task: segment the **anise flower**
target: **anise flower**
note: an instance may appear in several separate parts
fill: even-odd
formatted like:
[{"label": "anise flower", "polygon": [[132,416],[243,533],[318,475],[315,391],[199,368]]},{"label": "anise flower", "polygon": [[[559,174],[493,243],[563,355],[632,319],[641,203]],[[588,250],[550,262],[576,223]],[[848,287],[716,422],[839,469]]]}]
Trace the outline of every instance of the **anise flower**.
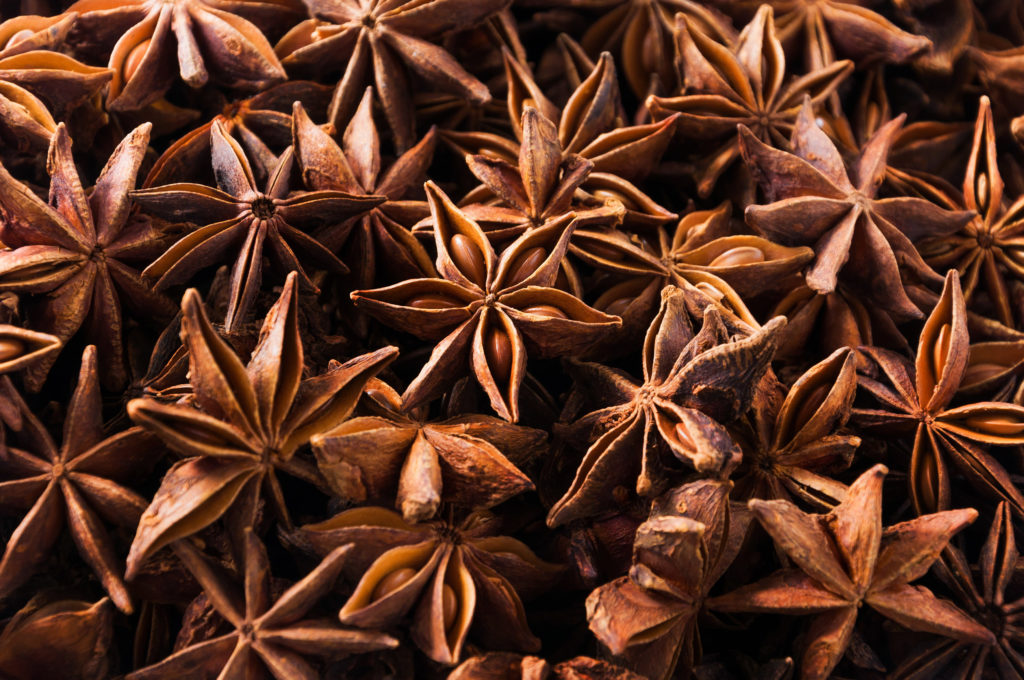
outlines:
[{"label": "anise flower", "polygon": [[648,98],[647,105],[656,121],[678,114],[677,132],[682,138],[703,144],[712,140],[721,144],[699,167],[695,178],[700,196],[707,198],[720,176],[740,157],[740,147],[735,125],[743,124],[761,141],[778,148],[786,148],[805,97],[809,97],[812,107],[817,108],[854,69],[850,61],[839,61],[787,81],[785,53],[777,36],[771,6],[762,5],[754,18],[742,31],[736,43],[730,47],[721,45],[680,14],[677,30],[680,57],[685,77],[685,91],[681,96]]},{"label": "anise flower", "polygon": [[164,404],[149,398],[132,400],[126,407],[131,418],[161,439],[171,449],[184,458],[166,473],[140,524],[127,560],[129,576],[138,572],[146,558],[164,546],[197,532],[231,510],[241,527],[251,525],[260,493],[267,495],[272,511],[288,526],[289,515],[277,475],[279,470],[314,484],[320,480],[313,463],[295,454],[316,434],[335,426],[352,412],[366,382],[394,358],[398,350],[389,346],[330,368],[324,374],[303,379],[303,348],[298,326],[298,276],[293,272],[288,277],[281,295],[263,323],[259,343],[245,365],[211,325],[197,292],[191,288],[183,299],[182,337],[189,355],[189,373],[196,408],[181,404]]},{"label": "anise flower", "polygon": [[382,202],[384,197],[353,195],[336,190],[296,191],[292,188],[291,174],[294,158],[291,149],[282,154],[266,183],[265,192],[260,189],[242,146],[228,134],[221,122],[217,120],[211,128],[212,163],[219,188],[184,182],[134,191],[132,195],[145,211],[163,219],[201,224],[171,246],[142,273],[153,280],[158,290],[188,282],[201,269],[233,259],[230,296],[224,325],[229,332],[244,323],[263,281],[263,262],[267,257],[281,273],[296,271],[306,287],[315,289],[307,270],[315,266],[339,273],[347,271],[343,263],[315,236],[304,231],[321,225],[331,227]]},{"label": "anise flower", "polygon": [[[929,39],[903,31],[878,13],[859,4],[839,0],[766,0],[775,12],[778,31],[784,45],[800,43],[805,68],[810,72],[836,62],[836,54],[860,62],[906,63],[927,50],[932,45]],[[762,0],[724,0],[723,5],[739,12],[747,11],[751,13],[762,4]]]},{"label": "anise flower", "polygon": [[113,636],[113,611],[106,597],[94,604],[70,600],[61,600],[47,603],[37,600],[31,601],[10,619],[0,634],[0,671],[6,680],[37,680],[41,678],[60,678],[64,680],[102,680],[110,676],[110,647]]},{"label": "anise flower", "polygon": [[85,53],[109,55],[108,66],[114,73],[106,100],[112,111],[136,111],[160,98],[174,83],[176,74],[192,88],[202,87],[211,77],[224,86],[256,90],[285,79],[285,73],[270,44],[260,29],[243,16],[261,13],[262,24],[293,20],[301,16],[301,4],[287,0],[272,3],[248,0],[79,0],[67,10],[79,14],[69,41],[75,49]]},{"label": "anise flower", "polygon": [[591,630],[614,654],[624,656],[631,668],[654,680],[663,680],[675,676],[677,666],[685,675],[700,660],[701,654],[698,620],[710,591],[739,553],[750,517],[746,512],[730,513],[729,482],[702,480],[679,487],[658,499],[650,518],[639,527],[634,545],[634,562],[628,574],[598,588],[587,597],[587,616]]},{"label": "anise flower", "polygon": [[434,266],[427,251],[408,228],[430,212],[425,201],[408,199],[407,195],[421,187],[436,146],[433,129],[387,167],[383,168],[379,135],[372,115],[373,91],[369,87],[341,137],[341,146],[311,120],[298,102],[293,113],[293,135],[296,161],[309,190],[340,190],[355,196],[384,197],[383,201],[364,214],[350,220],[324,237],[323,243],[335,253],[344,245],[344,259],[352,269],[347,288],[369,288],[381,282],[435,275]]},{"label": "anise flower", "polygon": [[5,597],[28,579],[51,550],[65,525],[69,530],[80,554],[99,579],[117,607],[126,613],[132,610],[129,594],[122,578],[123,568],[106,525],[112,523],[130,531],[134,529],[146,506],[145,499],[123,485],[136,473],[146,470],[155,460],[155,439],[137,427],[104,437],[96,348],[90,346],[84,351],[77,385],[64,418],[62,444],[58,446],[44,426],[20,399],[22,428],[6,435],[5,451],[0,460],[0,503],[7,507],[27,512],[9,539],[0,566],[0,597]]},{"label": "anise flower", "polygon": [[923,239],[918,245],[927,262],[937,268],[955,267],[963,278],[964,303],[971,304],[978,290],[983,288],[999,322],[1012,328],[1016,323],[1008,280],[1024,281],[1024,244],[1020,238],[1024,230],[1024,194],[1009,202],[1004,195],[1005,186],[997,162],[996,132],[988,97],[982,96],[974,130],[974,139],[963,183],[963,207],[978,214],[961,230],[954,234]]},{"label": "anise flower", "polygon": [[530,652],[540,649],[539,640],[529,631],[520,595],[536,595],[549,585],[559,568],[539,559],[526,545],[510,537],[489,535],[489,522],[474,515],[458,526],[442,522],[410,525],[394,512],[376,506],[351,509],[319,523],[303,526],[288,535],[294,543],[317,554],[324,554],[343,544],[354,543],[345,571],[359,581],[338,614],[343,624],[379,629],[407,620],[413,642],[432,660],[449,666],[459,661],[468,636],[485,649],[511,649]]},{"label": "anise flower", "polygon": [[127,680],[155,680],[183,677],[256,678],[272,677],[278,680],[294,680],[319,677],[317,671],[306,657],[329,657],[341,654],[367,652],[397,647],[398,641],[383,633],[344,628],[327,618],[305,618],[313,606],[333,587],[353,546],[340,546],[328,553],[314,569],[275,598],[266,549],[250,528],[244,532],[244,582],[240,594],[237,584],[188,543],[181,544],[176,552],[199,583],[214,610],[234,629],[230,632],[191,644],[155,664],[128,674]]},{"label": "anise flower", "polygon": [[341,497],[351,502],[392,498],[406,521],[413,522],[433,518],[442,502],[470,509],[486,509],[522,492],[533,489],[532,481],[502,452],[507,451],[519,460],[527,460],[538,453],[547,438],[543,431],[514,425],[493,417],[465,414],[435,422],[427,419],[423,409],[405,409],[400,396],[383,381],[375,380],[368,384],[366,406],[371,415],[353,418],[322,434],[314,435],[311,442],[320,469],[329,485]]},{"label": "anise flower", "polygon": [[935,283],[941,279],[920,257],[912,241],[926,235],[947,235],[964,227],[974,214],[948,211],[926,200],[911,197],[875,198],[884,177],[888,150],[905,116],[900,116],[879,129],[850,164],[846,164],[835,145],[817,125],[809,100],[805,101],[794,128],[791,153],[770,148],[746,128],[740,127],[740,147],[748,166],[761,185],[770,204],[748,206],[745,215],[748,224],[768,238],[786,245],[812,245],[817,257],[804,276],[809,287],[822,294],[834,292],[841,274],[843,281],[901,321],[923,316],[908,296],[901,278],[900,264],[925,283]]},{"label": "anise flower", "polygon": [[780,549],[794,564],[754,583],[708,601],[711,608],[718,611],[779,613],[812,616],[800,665],[803,680],[823,680],[828,677],[849,646],[860,609],[864,605],[907,628],[981,644],[993,644],[993,635],[950,602],[940,599],[923,587],[910,584],[926,573],[954,534],[978,517],[974,509],[948,510],[887,527],[882,526],[882,483],[888,470],[880,464],[863,473],[849,488],[846,498],[827,515],[806,514],[786,500],[750,500],[749,508]]},{"label": "anise flower", "polygon": [[878,348],[861,348],[881,370],[888,384],[862,374],[858,384],[885,409],[854,409],[854,422],[864,429],[902,434],[914,433],[913,451],[908,472],[911,499],[918,514],[951,508],[951,464],[973,485],[989,495],[1007,501],[1016,512],[1024,514],[1024,497],[1003,466],[987,449],[992,446],[1011,446],[1024,444],[1024,407],[1004,402],[979,402],[950,406],[958,389],[967,379],[969,344],[965,304],[956,270],[950,270],[938,303],[926,321],[920,337],[914,367],[901,355]]},{"label": "anise flower", "polygon": [[671,285],[662,291],[661,309],[649,328],[642,350],[644,381],[638,383],[620,371],[594,363],[574,363],[576,378],[586,386],[586,392],[611,405],[593,412],[573,424],[570,432],[592,442],[568,490],[549,512],[548,523],[551,527],[602,511],[616,486],[634,487],[642,497],[661,494],[672,479],[672,457],[706,476],[725,474],[740,461],[740,450],[721,423],[731,421],[748,408],[755,385],[770,365],[783,320],[777,318],[745,337],[732,338],[715,307],[705,308],[703,327],[695,334],[691,328],[683,292]]},{"label": "anise flower", "polygon": [[[71,151],[71,140],[63,124],[58,125],[46,161],[51,180],[49,204],[0,166],[0,240],[11,249],[0,251],[0,289],[24,294],[29,325],[35,330],[51,333],[64,342],[82,330],[86,340],[97,346],[102,384],[111,388],[123,386],[127,379],[124,358],[122,305],[149,318],[171,317],[174,308],[170,301],[155,292],[129,263],[149,256],[162,245],[162,237],[148,221],[133,218],[130,213],[130,195],[149,140],[149,123],[135,129],[117,146],[88,196],[81,183]],[[53,354],[25,369],[25,386],[31,391],[39,390],[57,356]]]},{"label": "anise flower", "polygon": [[1012,515],[1007,503],[999,503],[976,565],[972,567],[961,550],[951,545],[943,552],[942,559],[935,564],[933,571],[949,589],[956,602],[980,624],[987,627],[996,638],[994,645],[962,640],[940,640],[914,652],[894,672],[892,677],[901,680],[921,680],[938,677],[960,680],[982,677],[996,677],[1002,680],[1011,680],[1024,674],[1024,658],[1021,642],[1024,632],[1021,622],[1019,590],[1020,556],[1017,548]]},{"label": "anise flower", "polygon": [[306,0],[312,19],[300,23],[281,39],[275,48],[286,67],[323,70],[325,66],[344,65],[345,71],[337,86],[331,106],[330,119],[339,128],[355,111],[367,86],[375,86],[399,153],[413,147],[415,123],[410,72],[439,89],[456,94],[480,104],[486,103],[491,97],[487,87],[467,71],[446,50],[429,41],[446,32],[478,23],[508,5],[510,0],[438,0],[427,3],[416,0]]},{"label": "anise flower", "polygon": [[439,340],[428,362],[402,395],[405,408],[416,408],[456,380],[458,368],[469,363],[476,379],[488,396],[492,407],[503,419],[515,422],[519,414],[519,391],[526,372],[527,352],[536,357],[560,357],[586,348],[602,334],[620,324],[619,318],[596,311],[569,293],[553,288],[573,229],[572,214],[523,234],[498,256],[481,227],[456,207],[431,181],[425,185],[433,219],[439,277],[412,279],[385,288],[351,293],[355,303],[386,323],[430,340]]},{"label": "anise flower", "polygon": [[856,363],[853,351],[843,348],[809,369],[795,381],[785,394],[776,381],[764,381],[755,395],[749,431],[740,441],[744,454],[737,481],[737,496],[743,498],[798,500],[818,506],[832,507],[845,496],[846,487],[823,473],[848,467],[861,438],[839,431],[849,419],[857,385]]}]

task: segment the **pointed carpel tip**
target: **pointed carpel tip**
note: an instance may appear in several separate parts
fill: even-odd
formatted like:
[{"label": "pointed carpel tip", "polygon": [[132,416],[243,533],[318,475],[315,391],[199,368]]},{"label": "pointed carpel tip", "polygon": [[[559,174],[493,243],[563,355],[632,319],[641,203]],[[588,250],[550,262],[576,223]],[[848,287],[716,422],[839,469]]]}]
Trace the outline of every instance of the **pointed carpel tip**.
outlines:
[{"label": "pointed carpel tip", "polygon": [[883,464],[879,463],[871,467],[868,471],[864,473],[865,476],[869,475],[880,479],[885,477],[889,471],[887,467]]}]

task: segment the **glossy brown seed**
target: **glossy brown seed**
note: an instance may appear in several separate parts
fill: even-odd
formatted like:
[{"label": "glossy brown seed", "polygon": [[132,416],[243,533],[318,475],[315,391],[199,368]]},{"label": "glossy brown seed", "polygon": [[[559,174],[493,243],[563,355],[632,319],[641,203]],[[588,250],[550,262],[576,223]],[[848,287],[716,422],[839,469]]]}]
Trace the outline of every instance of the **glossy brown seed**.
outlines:
[{"label": "glossy brown seed", "polygon": [[692,452],[696,450],[696,445],[691,437],[687,427],[684,423],[680,422],[674,425],[673,432],[678,443],[681,447]]},{"label": "glossy brown seed", "polygon": [[150,44],[152,40],[148,39],[141,42],[130,51],[124,61],[122,67],[122,74],[125,81],[129,81],[135,75],[143,60]]},{"label": "glossy brown seed", "polygon": [[568,319],[568,316],[561,310],[551,305],[543,304],[539,304],[526,307],[522,309],[523,312],[548,317],[564,319]]},{"label": "glossy brown seed", "polygon": [[632,302],[634,298],[630,297],[622,297],[614,300],[605,307],[603,311],[607,314],[612,315],[621,316]]},{"label": "glossy brown seed", "polygon": [[7,361],[21,355],[25,350],[25,343],[15,338],[9,338],[0,340],[0,361]]},{"label": "glossy brown seed", "polygon": [[720,254],[711,261],[708,266],[715,267],[724,267],[760,263],[766,261],[765,253],[759,248],[752,246],[740,246],[728,249]]},{"label": "glossy brown seed", "polygon": [[721,290],[709,283],[705,282],[699,282],[695,287],[709,297],[717,301],[720,301],[724,299],[725,295]]},{"label": "glossy brown seed", "polygon": [[377,601],[392,593],[410,581],[416,575],[416,570],[409,567],[405,567],[391,572],[377,583],[373,591],[371,597],[371,601]]},{"label": "glossy brown seed", "polygon": [[486,267],[484,258],[479,248],[474,244],[470,238],[462,234],[456,234],[451,238],[449,247],[451,258],[462,273],[474,283],[482,288],[486,282]]},{"label": "glossy brown seed", "polygon": [[952,328],[950,324],[946,323],[941,326],[936,336],[934,344],[932,357],[934,376],[936,383],[940,380],[944,369],[952,338]]},{"label": "glossy brown seed", "polygon": [[511,375],[513,347],[511,340],[503,328],[493,327],[488,330],[485,340],[485,354],[493,377],[500,382],[508,382]]},{"label": "glossy brown seed", "polygon": [[1009,417],[1003,416],[976,416],[965,419],[965,423],[972,429],[994,435],[1010,436],[1024,432],[1024,422],[1019,421]]},{"label": "glossy brown seed", "polygon": [[426,294],[412,298],[405,305],[421,309],[439,309],[462,306],[458,302],[449,298],[439,295]]},{"label": "glossy brown seed", "polygon": [[793,433],[798,432],[813,416],[817,411],[825,399],[828,394],[830,386],[828,383],[822,383],[814,388],[802,401],[793,422]]},{"label": "glossy brown seed", "polygon": [[6,43],[5,47],[12,47],[30,38],[35,34],[31,29],[23,29],[13,34]]},{"label": "glossy brown seed", "polygon": [[511,286],[523,281],[536,271],[548,254],[544,248],[540,247],[534,247],[522,253],[516,260],[510,268],[510,273],[507,285]]},{"label": "glossy brown seed", "polygon": [[444,584],[442,588],[442,612],[444,628],[447,632],[454,625],[458,611],[458,601],[454,590],[449,584]]},{"label": "glossy brown seed", "polygon": [[964,385],[979,383],[989,379],[1007,370],[1006,366],[1000,364],[985,362],[977,362],[969,365],[966,370],[963,382]]}]

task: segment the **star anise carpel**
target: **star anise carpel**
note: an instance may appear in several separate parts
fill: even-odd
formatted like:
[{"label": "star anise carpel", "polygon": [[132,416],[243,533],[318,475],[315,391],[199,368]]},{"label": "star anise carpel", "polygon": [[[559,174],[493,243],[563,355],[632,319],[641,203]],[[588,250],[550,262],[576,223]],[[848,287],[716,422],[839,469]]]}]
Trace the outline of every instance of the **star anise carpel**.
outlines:
[{"label": "star anise carpel", "polygon": [[145,559],[164,546],[191,535],[229,512],[231,521],[242,527],[251,526],[259,497],[265,494],[274,513],[286,526],[290,524],[289,513],[277,475],[283,472],[315,485],[321,482],[313,462],[297,452],[315,435],[337,425],[353,411],[367,381],[395,357],[397,350],[388,346],[332,367],[320,375],[304,378],[303,343],[298,330],[298,275],[290,273],[281,295],[264,322],[257,347],[246,365],[214,330],[195,289],[187,292],[182,304],[182,338],[189,354],[189,375],[194,397],[186,403],[166,404],[151,398],[136,399],[127,404],[128,415],[184,459],[170,468],[143,516],[127,561],[129,575],[137,573]]},{"label": "star anise carpel", "polygon": [[[163,237],[150,222],[132,213],[130,196],[149,138],[149,123],[134,130],[117,146],[89,194],[85,190],[72,157],[71,138],[62,123],[53,135],[46,164],[51,180],[49,200],[44,201],[0,166],[0,239],[9,249],[0,251],[0,290],[20,293],[25,297],[27,317],[36,329],[51,333],[64,342],[81,332],[86,340],[96,345],[102,382],[109,388],[122,387],[127,380],[123,341],[125,311],[140,312],[168,320],[174,313],[170,301],[152,290],[133,265],[163,247]],[[39,390],[57,356],[50,355],[27,369],[24,377],[29,391]]]},{"label": "star anise carpel", "polygon": [[1024,497],[990,447],[1024,444],[1024,407],[1004,402],[969,402],[957,406],[952,403],[967,374],[969,355],[969,337],[966,322],[966,307],[956,270],[947,273],[943,294],[922,328],[914,364],[892,351],[866,347],[861,349],[882,372],[878,379],[861,374],[858,385],[883,408],[857,408],[853,410],[854,421],[865,430],[906,434],[914,432],[913,450],[907,475],[914,508],[920,513],[951,508],[951,476],[955,470],[986,494],[1005,501],[1018,513],[1024,513]]},{"label": "star anise carpel", "polygon": [[817,255],[805,274],[806,284],[821,295],[834,292],[840,279],[900,321],[922,317],[922,313],[907,295],[900,270],[906,270],[925,283],[936,283],[941,277],[926,264],[912,243],[925,235],[948,235],[964,227],[974,215],[969,211],[948,211],[928,201],[912,197],[878,198],[876,194],[885,174],[885,160],[894,136],[903,122],[902,115],[884,126],[866,143],[855,160],[847,164],[832,141],[817,124],[809,102],[806,98],[791,137],[792,153],[770,148],[745,127],[740,128],[740,148],[750,169],[759,182],[769,204],[747,206],[745,216],[749,225],[766,237],[788,245],[811,245]]},{"label": "star anise carpel", "polygon": [[992,644],[995,636],[950,602],[937,597],[924,587],[910,584],[923,576],[940,555],[952,536],[978,517],[974,509],[949,510],[924,516],[883,529],[882,522],[881,486],[888,469],[878,464],[861,475],[850,487],[844,500],[826,515],[806,514],[786,500],[751,500],[748,507],[793,565],[757,582],[711,600],[708,606],[717,611],[770,612],[812,616],[800,665],[802,679],[827,679],[846,651],[862,606],[866,606],[907,628],[974,643]]},{"label": "star anise carpel", "polygon": [[384,197],[372,195],[355,195],[332,189],[300,191],[293,187],[291,175],[294,163],[294,152],[290,149],[283,152],[262,190],[257,184],[252,168],[241,145],[229,135],[220,121],[215,121],[210,131],[212,162],[218,188],[183,182],[133,191],[132,196],[144,211],[165,220],[191,223],[196,225],[143,271],[158,290],[189,282],[196,273],[212,265],[233,260],[229,303],[224,324],[230,332],[245,322],[263,282],[263,265],[265,257],[282,273],[296,272],[307,290],[317,289],[310,277],[313,266],[338,273],[347,271],[345,265],[320,240],[316,231],[321,228],[334,229],[347,218],[363,213],[384,201]]},{"label": "star anise carpel", "polygon": [[619,318],[596,311],[571,294],[553,287],[574,226],[572,213],[523,234],[498,255],[480,226],[454,205],[432,182],[425,185],[434,223],[438,278],[411,279],[385,288],[351,293],[355,304],[386,323],[438,342],[425,366],[402,395],[404,407],[413,408],[436,396],[453,382],[451,371],[468,362],[477,381],[487,394],[492,408],[504,419],[514,422],[518,419],[520,386],[524,379],[528,353],[540,357],[562,356],[586,348],[602,333],[622,323]]},{"label": "star anise carpel", "polygon": [[160,453],[155,438],[137,426],[108,436],[104,433],[96,348],[88,346],[83,354],[78,382],[64,418],[62,440],[59,445],[22,399],[16,397],[21,421],[21,429],[7,433],[0,465],[0,504],[26,513],[8,540],[0,566],[0,597],[5,597],[27,580],[52,548],[66,526],[83,560],[90,566],[117,607],[128,614],[132,611],[131,598],[123,579],[122,560],[108,525],[115,525],[128,532],[133,531],[147,505],[145,499],[126,485],[151,467]]}]

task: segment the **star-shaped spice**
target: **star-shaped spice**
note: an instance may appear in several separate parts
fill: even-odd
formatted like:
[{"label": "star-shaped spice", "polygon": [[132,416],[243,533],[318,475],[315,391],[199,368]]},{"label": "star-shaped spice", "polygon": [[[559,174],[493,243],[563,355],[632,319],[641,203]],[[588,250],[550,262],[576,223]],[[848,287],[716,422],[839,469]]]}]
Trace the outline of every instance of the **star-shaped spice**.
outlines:
[{"label": "star-shaped spice", "polygon": [[311,437],[346,419],[357,403],[365,383],[395,357],[398,350],[389,346],[329,368],[325,374],[303,379],[303,349],[298,326],[298,275],[290,273],[281,295],[264,322],[257,347],[246,365],[213,329],[196,290],[188,290],[182,304],[182,337],[189,355],[189,375],[194,394],[191,404],[165,404],[150,398],[132,400],[126,408],[132,419],[160,438],[171,449],[185,458],[168,471],[141,521],[127,561],[129,575],[137,574],[146,558],[164,546],[197,532],[232,509],[232,517],[243,527],[253,523],[260,494],[266,494],[272,510],[287,526],[289,515],[277,476],[279,470],[316,485],[320,479],[312,462],[296,453]]},{"label": "star-shaped spice", "polygon": [[708,601],[711,609],[721,611],[770,612],[812,616],[800,667],[803,680],[825,680],[838,663],[849,645],[861,606],[865,606],[910,629],[982,644],[993,644],[993,634],[949,602],[938,598],[926,588],[910,584],[926,573],[954,534],[978,517],[974,509],[949,510],[924,516],[882,529],[882,483],[888,469],[878,464],[859,477],[850,487],[845,500],[827,515],[806,514],[787,501],[750,500],[749,507],[779,548],[794,564],[762,580]]},{"label": "star-shaped spice", "polygon": [[510,0],[436,0],[426,3],[416,0],[307,0],[306,4],[314,18],[301,23],[281,39],[276,49],[288,69],[323,70],[324,64],[345,64],[345,72],[338,84],[331,106],[330,119],[339,128],[355,111],[367,85],[374,85],[399,152],[409,149],[415,142],[412,73],[435,87],[481,104],[488,102],[491,97],[487,87],[465,69],[444,49],[430,41],[443,33],[476,24],[507,6]]},{"label": "star-shaped spice", "polygon": [[313,436],[311,442],[320,469],[329,484],[342,498],[356,502],[395,497],[395,505],[409,523],[433,518],[442,502],[472,509],[484,509],[496,505],[521,492],[533,489],[533,483],[502,451],[524,462],[539,454],[547,438],[546,432],[510,424],[494,417],[467,414],[439,421],[429,421],[424,409],[405,409],[400,396],[384,382],[375,379],[368,385],[366,405],[371,415],[354,418],[325,433]]},{"label": "star-shaped spice", "polygon": [[999,503],[976,564],[972,566],[959,548],[949,545],[933,568],[934,572],[950,590],[956,602],[980,624],[988,628],[996,638],[995,646],[967,640],[941,640],[914,651],[893,674],[902,680],[923,680],[930,677],[940,677],[958,680],[980,677],[996,677],[1002,680],[1011,680],[1024,673],[1024,657],[1021,646],[1024,635],[1020,611],[1021,605],[1019,579],[1022,565],[1016,543],[1013,516],[1007,503]]},{"label": "star-shaped spice", "polygon": [[969,355],[969,340],[965,304],[956,270],[950,270],[941,297],[922,330],[913,367],[901,354],[877,348],[861,348],[881,370],[886,383],[863,374],[858,382],[884,409],[854,409],[854,423],[869,430],[902,434],[914,433],[913,451],[908,472],[911,498],[918,513],[949,509],[951,505],[951,464],[973,484],[985,493],[1008,502],[1016,512],[1024,514],[1024,497],[1003,466],[987,449],[992,446],[1011,446],[1024,444],[1024,407],[1005,402],[977,402],[954,406],[950,405],[967,374]]},{"label": "star-shaped spice", "polygon": [[901,321],[923,316],[904,290],[900,265],[925,283],[936,283],[941,279],[923,260],[912,243],[925,235],[946,235],[963,228],[974,213],[947,211],[928,201],[912,197],[875,198],[885,175],[887,153],[904,119],[903,115],[881,127],[862,149],[856,159],[847,164],[832,141],[817,125],[810,102],[806,99],[796,122],[791,141],[792,153],[770,148],[745,127],[740,127],[740,147],[747,164],[764,191],[769,204],[748,206],[745,215],[748,224],[765,236],[784,245],[811,245],[817,257],[805,273],[807,286],[823,295],[834,291],[840,278]]},{"label": "star-shaped spice", "polygon": [[131,600],[122,577],[123,563],[107,527],[108,522],[130,531],[134,529],[146,507],[145,499],[123,485],[155,462],[158,442],[138,426],[109,436],[104,435],[96,349],[91,346],[84,351],[77,385],[64,418],[62,444],[58,446],[44,426],[18,398],[22,424],[20,431],[7,432],[5,450],[0,462],[0,504],[27,512],[9,539],[0,566],[0,597],[5,597],[32,576],[39,564],[49,553],[64,527],[68,528],[82,556],[102,583],[115,605],[124,612],[132,612]]},{"label": "star-shaped spice", "polygon": [[458,526],[444,522],[410,525],[394,512],[376,506],[351,509],[322,522],[301,527],[288,535],[298,545],[319,555],[351,542],[354,546],[345,572],[359,581],[338,615],[344,624],[378,629],[406,622],[415,645],[435,662],[450,665],[459,662],[468,635],[485,649],[513,649],[536,652],[541,646],[528,627],[520,595],[537,595],[550,584],[560,568],[540,560],[524,543],[508,537],[491,535],[493,528],[484,517],[472,516]]},{"label": "star-shaped spice", "polygon": [[[89,194],[83,188],[71,151],[71,140],[63,124],[59,125],[52,139],[46,165],[51,178],[49,202],[44,201],[0,166],[0,240],[10,248],[0,252],[0,290],[23,293],[32,329],[51,333],[64,342],[80,332],[97,347],[102,383],[109,388],[122,387],[127,380],[124,358],[122,305],[149,318],[171,318],[174,306],[150,287],[130,263],[151,256],[162,247],[162,236],[148,221],[132,216],[130,195],[149,140],[149,123],[136,128],[117,146]],[[57,355],[52,355],[25,369],[25,385],[31,392],[40,389]]]},{"label": "star-shaped spice", "polygon": [[399,642],[384,633],[345,628],[328,618],[305,618],[318,601],[332,589],[353,546],[345,545],[332,550],[313,570],[274,599],[269,559],[265,548],[252,530],[244,532],[244,582],[240,598],[237,584],[188,543],[179,544],[176,553],[199,583],[214,610],[234,629],[230,632],[191,644],[155,664],[128,674],[127,680],[161,680],[165,678],[197,676],[227,678],[251,678],[272,677],[276,680],[303,680],[321,677],[306,657],[325,657],[395,648]]},{"label": "star-shaped spice", "polygon": [[431,181],[425,184],[433,218],[439,278],[411,279],[386,288],[351,293],[355,303],[389,325],[438,342],[427,364],[403,394],[405,408],[413,408],[436,396],[455,380],[457,367],[470,363],[475,378],[488,395],[492,407],[502,418],[514,422],[518,419],[520,386],[525,376],[527,353],[541,357],[563,356],[586,348],[602,333],[620,324],[619,318],[596,311],[572,295],[553,287],[573,229],[572,214],[523,234],[501,253],[500,259],[481,227],[456,207]]},{"label": "star-shaped spice", "polygon": [[1016,325],[1010,286],[1011,281],[1024,281],[1024,244],[1020,241],[1024,229],[1024,195],[1011,201],[1004,193],[1005,187],[997,162],[996,132],[989,99],[982,96],[974,130],[974,139],[963,183],[963,208],[978,213],[962,230],[954,234],[925,239],[918,246],[928,263],[937,268],[955,267],[963,279],[963,292],[966,304],[972,304],[978,292],[984,291],[997,319],[1010,328]]},{"label": "star-shaped spice", "polygon": [[848,467],[861,438],[840,431],[849,418],[857,386],[856,355],[848,348],[841,348],[803,373],[787,391],[775,379],[763,381],[755,395],[749,426],[738,438],[744,451],[743,462],[737,477],[737,497],[744,498],[798,500],[827,508],[842,500],[846,492],[846,486],[825,474]]},{"label": "star-shaped spice", "polygon": [[48,602],[38,596],[16,613],[0,633],[0,667],[6,680],[35,680],[39,678],[61,678],[65,680],[102,680],[110,675],[110,645],[112,641],[114,613],[109,600],[105,598],[95,603],[67,600]]},{"label": "star-shaped spice", "polygon": [[854,69],[850,61],[838,61],[804,75],[787,80],[785,53],[777,36],[771,6],[762,5],[753,19],[742,31],[735,45],[726,48],[684,17],[680,17],[677,33],[686,86],[682,96],[648,98],[647,105],[656,121],[678,114],[677,132],[682,137],[702,145],[713,140],[720,141],[720,146],[701,164],[695,177],[699,194],[704,198],[709,195],[718,179],[740,156],[739,138],[736,133],[736,124],[743,124],[764,143],[785,149],[806,95],[815,110]]},{"label": "star-shaped spice", "polygon": [[678,487],[657,500],[650,518],[639,527],[634,544],[634,562],[628,574],[598,588],[587,597],[587,617],[591,630],[614,654],[624,656],[631,668],[654,680],[664,680],[674,676],[677,667],[687,673],[701,658],[698,620],[709,592],[739,553],[750,517],[741,507],[739,512],[731,511],[729,498],[730,482],[703,480]]},{"label": "star-shaped spice", "polygon": [[79,0],[67,10],[79,15],[68,42],[84,53],[109,55],[108,65],[114,74],[107,97],[108,106],[115,111],[135,111],[159,99],[179,77],[191,87],[200,88],[211,79],[229,87],[256,90],[285,79],[285,72],[260,28],[249,20],[258,18],[265,25],[293,20],[302,14],[302,4],[288,0],[271,3],[248,0],[230,0],[226,2],[208,2],[201,0]]},{"label": "star-shaped spice", "polygon": [[691,329],[683,292],[671,285],[662,291],[661,307],[649,329],[642,349],[644,380],[639,384],[620,371],[594,363],[575,364],[578,380],[586,386],[586,392],[611,405],[588,414],[572,426],[570,436],[592,441],[567,492],[549,511],[548,524],[554,526],[602,511],[616,486],[634,487],[641,496],[660,494],[673,479],[672,457],[705,475],[725,474],[740,461],[740,450],[720,422],[730,422],[747,408],[754,388],[771,361],[782,320],[776,318],[747,337],[731,338],[715,307],[706,307],[702,329],[696,335]]},{"label": "star-shaped spice", "polygon": [[314,235],[306,232],[320,226],[333,228],[347,218],[370,209],[383,201],[384,197],[349,194],[338,190],[294,191],[290,174],[295,160],[291,149],[284,153],[271,173],[264,192],[258,187],[251,166],[241,145],[229,135],[220,121],[216,121],[210,130],[213,167],[219,188],[184,182],[134,191],[131,196],[147,211],[163,219],[202,225],[188,233],[145,269],[144,274],[154,280],[157,290],[188,282],[200,270],[227,260],[234,260],[231,276],[231,291],[224,325],[230,332],[243,324],[263,281],[263,262],[266,257],[284,274],[295,270],[307,288],[316,290],[307,271],[315,266],[339,273],[347,271],[343,263]]}]

